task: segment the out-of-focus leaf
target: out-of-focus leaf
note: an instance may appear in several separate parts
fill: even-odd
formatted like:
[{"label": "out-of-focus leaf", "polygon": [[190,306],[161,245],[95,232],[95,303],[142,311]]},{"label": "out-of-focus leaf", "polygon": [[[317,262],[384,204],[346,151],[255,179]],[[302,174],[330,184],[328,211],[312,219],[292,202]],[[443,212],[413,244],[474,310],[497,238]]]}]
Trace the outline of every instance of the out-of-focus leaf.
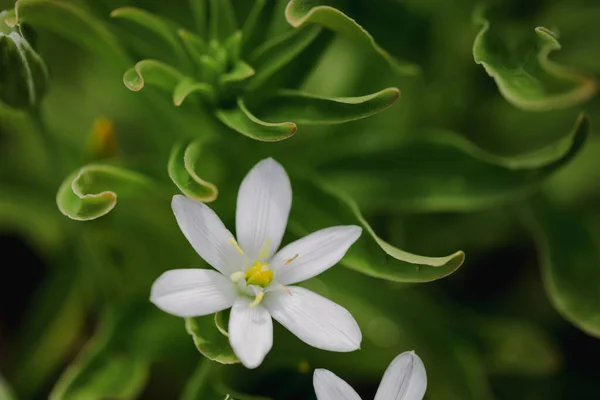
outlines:
[{"label": "out-of-focus leaf", "polygon": [[209,0],[210,8],[210,14],[209,27],[211,39],[216,39],[223,42],[237,30],[237,24],[233,7],[230,0]]},{"label": "out-of-focus leaf", "polygon": [[112,33],[99,21],[85,11],[68,2],[52,0],[18,0],[15,4],[16,13],[19,24],[26,23],[36,28],[40,28],[51,31],[76,43],[91,52],[100,55],[108,64],[125,65],[129,63],[127,56]]},{"label": "out-of-focus leaf", "polygon": [[254,32],[266,3],[266,0],[255,0],[253,5],[251,9],[244,22],[242,29],[242,49],[247,44],[249,39],[253,36]]},{"label": "out-of-focus leaf", "polygon": [[10,387],[9,385],[1,375],[0,378],[0,399],[7,400],[17,400],[17,399],[13,391]]},{"label": "out-of-focus leaf", "polygon": [[0,68],[2,72],[0,76],[0,99],[12,107],[19,108],[34,106],[39,103],[47,88],[48,72],[45,62],[34,50],[17,27],[10,27],[6,25],[7,11],[1,11],[0,16]]},{"label": "out-of-focus leaf", "polygon": [[554,373],[558,369],[560,361],[560,355],[556,344],[548,334],[540,328],[529,321],[495,317],[477,318],[476,325],[477,333],[483,344],[483,355],[488,368],[492,373],[507,374],[538,375],[546,375]]},{"label": "out-of-focus leaf", "polygon": [[589,119],[581,115],[570,134],[553,145],[535,152],[510,159],[492,155],[474,145],[459,135],[439,132],[407,141],[401,146],[393,150],[365,153],[323,165],[321,169],[329,182],[349,194],[362,206],[395,210],[404,209],[412,212],[429,211],[461,211],[478,209],[526,197],[538,189],[545,179],[569,162],[583,147],[589,134]]},{"label": "out-of-focus leaf", "polygon": [[201,34],[199,35],[206,37],[208,9],[207,4],[207,0],[190,0],[189,2],[193,17],[196,24],[197,31]]},{"label": "out-of-focus leaf", "polygon": [[237,107],[230,109],[221,109],[216,112],[216,116],[226,125],[232,129],[244,135],[256,140],[270,142],[279,141],[287,138],[291,136],[296,132],[297,126],[293,122],[269,123],[261,120],[252,114],[247,108],[243,99],[238,97],[237,103]]},{"label": "out-of-focus leaf", "polygon": [[211,103],[216,102],[216,95],[211,85],[202,82],[198,82],[191,78],[188,77],[184,78],[178,83],[173,92],[173,102],[176,106],[180,106],[190,94],[197,94],[205,101]]},{"label": "out-of-focus leaf", "polygon": [[86,154],[87,161],[91,162],[115,157],[119,154],[119,147],[116,136],[114,126],[111,120],[102,116],[97,119],[94,123],[90,134],[86,148]]},{"label": "out-of-focus leaf", "polygon": [[213,184],[202,179],[196,172],[196,165],[198,161],[202,156],[202,151],[204,142],[201,138],[197,140],[181,142],[174,145],[169,159],[168,168],[169,175],[175,184],[187,197],[204,202],[212,202],[217,198],[218,192],[217,187]]},{"label": "out-of-focus leaf", "polygon": [[411,76],[419,73],[420,68],[414,64],[398,60],[393,57],[376,43],[374,39],[362,26],[339,10],[329,5],[325,5],[323,0],[290,0],[285,11],[285,16],[289,24],[296,28],[298,28],[306,24],[317,24],[323,26],[346,36],[356,42],[372,50],[387,61],[394,72],[401,75]]},{"label": "out-of-focus leaf", "polygon": [[600,337],[600,291],[598,282],[600,282],[600,253],[583,215],[559,209],[540,197],[536,197],[531,203],[524,214],[537,242],[543,280],[548,297],[558,312],[567,320],[591,336]]},{"label": "out-of-focus leaf", "polygon": [[256,71],[256,73],[248,84],[247,91],[252,91],[265,84],[270,77],[293,60],[316,39],[321,31],[321,27],[310,26],[290,31],[265,43],[252,52],[249,58],[249,63]]},{"label": "out-of-focus leaf", "polygon": [[476,63],[482,65],[490,76],[494,78],[499,90],[506,100],[523,110],[534,111],[545,111],[549,110],[567,108],[586,101],[596,93],[596,84],[594,79],[550,60],[550,53],[561,48],[555,33],[544,27],[535,28],[535,42],[521,44],[520,50],[509,49],[505,39],[495,33],[488,20],[479,12],[476,16],[476,21],[482,27],[473,44],[473,54]]},{"label": "out-of-focus leaf", "polygon": [[234,364],[240,362],[236,355],[235,355],[227,337],[220,332],[215,325],[215,321],[213,316],[202,316],[204,317],[186,318],[185,320],[186,330],[191,336],[198,351],[210,360],[218,362],[222,364]]},{"label": "out-of-focus leaf", "polygon": [[153,86],[169,92],[173,92],[178,84],[184,77],[178,70],[164,63],[157,60],[141,60],[134,67],[127,70],[123,77],[123,82],[128,89],[134,91],[139,91],[147,85]]},{"label": "out-of-focus leaf", "polygon": [[[226,311],[220,311],[222,312],[217,312],[214,317],[215,321],[215,324],[217,328],[223,335],[228,337],[228,332],[227,328],[226,317],[225,315]],[[228,321],[228,316],[227,319]]]},{"label": "out-of-focus leaf", "polygon": [[95,219],[105,215],[113,209],[117,202],[117,195],[127,197],[148,190],[151,186],[151,181],[142,175],[116,166],[94,164],[90,164],[74,172],[65,179],[58,191],[56,199],[59,210],[65,215],[72,219],[83,221]]},{"label": "out-of-focus leaf", "polygon": [[179,29],[177,33],[185,48],[189,56],[195,63],[199,65],[202,64],[201,57],[207,54],[208,47],[205,41],[199,36],[195,34],[184,29]]},{"label": "out-of-focus leaf", "polygon": [[359,272],[375,277],[400,282],[428,282],[442,278],[456,271],[462,264],[464,260],[464,253],[460,251],[445,257],[428,257],[412,254],[395,247],[384,240],[377,234],[363,216],[355,202],[347,196],[332,189],[316,179],[309,179],[297,177],[293,181],[295,197],[290,217],[290,229],[299,236],[330,226],[343,225],[359,225],[363,227],[364,231],[361,237],[350,249],[340,263]]},{"label": "out-of-focus leaf", "polygon": [[247,79],[251,77],[255,74],[255,70],[251,66],[246,63],[242,61],[237,61],[239,62],[235,63],[231,70],[220,77],[220,83],[224,85],[239,82]]},{"label": "out-of-focus leaf", "polygon": [[262,99],[257,107],[261,119],[272,121],[292,120],[299,124],[334,124],[347,122],[364,118],[380,112],[391,106],[400,96],[399,90],[395,88],[388,88],[369,95],[357,97],[346,97],[330,98],[308,94],[293,90],[281,89]]}]

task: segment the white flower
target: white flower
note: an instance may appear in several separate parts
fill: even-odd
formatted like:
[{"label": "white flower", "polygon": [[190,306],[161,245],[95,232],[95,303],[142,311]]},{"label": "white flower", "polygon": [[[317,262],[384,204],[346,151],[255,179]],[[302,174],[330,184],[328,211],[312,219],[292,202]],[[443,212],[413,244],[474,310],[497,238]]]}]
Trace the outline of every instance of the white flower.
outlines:
[{"label": "white flower", "polygon": [[[383,377],[377,392],[375,396],[375,400],[422,400],[426,390],[427,382],[427,378],[425,368],[420,358],[412,351],[402,353],[394,359],[387,369]],[[328,370],[322,369],[316,369],[313,378],[313,383],[318,400],[361,400],[360,396],[355,392],[353,388],[340,378]]]},{"label": "white flower", "polygon": [[173,211],[182,232],[199,255],[217,271],[201,269],[180,269],[167,271],[154,282],[151,291],[151,301],[161,309],[176,316],[185,317],[203,316],[231,308],[228,330],[230,343],[236,355],[247,368],[255,368],[260,365],[272,346],[273,340],[272,317],[306,343],[320,349],[342,352],[354,351],[359,348],[362,338],[359,326],[347,310],[325,298],[304,288],[289,285],[309,279],[323,272],[337,263],[361,234],[362,229],[357,226],[335,226],[315,232],[286,246],[277,252],[285,230],[291,205],[292,192],[288,176],[282,166],[273,159],[269,158],[258,163],[243,180],[238,193],[236,219],[237,241],[211,209],[204,204],[179,195],[174,196],[172,203]]}]

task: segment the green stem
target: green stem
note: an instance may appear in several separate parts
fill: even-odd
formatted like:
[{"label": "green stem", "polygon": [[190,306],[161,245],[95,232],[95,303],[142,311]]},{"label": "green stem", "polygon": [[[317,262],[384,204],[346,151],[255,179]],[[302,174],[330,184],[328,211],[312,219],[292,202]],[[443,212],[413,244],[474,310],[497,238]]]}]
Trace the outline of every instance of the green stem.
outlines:
[{"label": "green stem", "polygon": [[50,167],[54,172],[57,167],[57,160],[59,159],[58,148],[57,144],[47,127],[42,116],[41,107],[38,105],[32,108],[29,113],[34,126],[42,140],[45,149],[48,156]]},{"label": "green stem", "polygon": [[210,378],[213,374],[217,364],[208,359],[204,358],[199,364],[189,380],[184,390],[181,400],[198,400],[204,398],[203,394],[206,392],[206,387],[208,384]]}]

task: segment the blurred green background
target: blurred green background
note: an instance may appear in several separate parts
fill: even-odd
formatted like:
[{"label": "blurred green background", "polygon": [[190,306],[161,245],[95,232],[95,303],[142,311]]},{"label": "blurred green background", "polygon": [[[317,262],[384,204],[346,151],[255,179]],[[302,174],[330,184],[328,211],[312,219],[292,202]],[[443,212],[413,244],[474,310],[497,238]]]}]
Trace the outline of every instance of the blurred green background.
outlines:
[{"label": "blurred green background", "polygon": [[[4,89],[21,78],[4,47],[0,61],[0,197],[0,245],[3,257],[0,299],[0,399],[224,399],[314,399],[312,369],[328,368],[347,381],[366,399],[373,397],[385,368],[398,353],[413,349],[422,357],[429,377],[426,399],[597,399],[600,394],[600,169],[600,144],[593,124],[600,115],[600,99],[595,95],[600,66],[600,3],[593,0],[507,0],[494,2],[425,0],[294,1],[302,11],[325,4],[336,8],[322,19],[297,29],[284,13],[288,0],[267,0],[240,54],[257,72],[253,77],[220,86],[212,100],[200,89],[178,106],[165,71],[148,70],[146,86],[138,92],[126,72],[142,59],[159,59],[187,76],[193,68],[187,56],[175,57],[169,35],[157,35],[156,23],[139,24],[109,15],[118,7],[135,6],[164,19],[167,33],[180,28],[209,36],[216,5],[198,0],[19,0],[15,20],[48,69],[47,90],[37,81],[43,97],[28,105],[9,104],[16,95]],[[290,173],[294,196],[286,242],[325,226],[354,223],[369,227],[394,248],[393,252],[366,232],[339,265],[305,285],[351,310],[364,335],[361,351],[342,355],[310,348],[276,323],[274,348],[256,371],[214,362],[202,356],[223,341],[210,316],[197,319],[208,346],[197,350],[181,319],[161,312],[148,302],[151,284],[164,270],[206,266],[180,233],[170,208],[171,195],[181,192],[208,201],[217,194],[190,172],[215,185],[219,194],[210,205],[232,229],[237,189],[244,175],[256,162],[271,155]],[[385,88],[399,88],[401,98],[377,96],[359,106],[337,107],[334,98],[376,94]],[[294,136],[251,121],[236,99],[244,99],[254,114],[268,123],[298,122]],[[255,8],[254,0],[230,0],[240,28]],[[269,98],[280,87],[331,98],[321,103],[312,98]],[[113,193],[93,204],[72,191],[79,183],[84,194]],[[225,70],[207,78],[202,67],[193,79],[204,82],[234,70],[228,61]],[[350,18],[355,19],[389,54],[382,55]],[[182,153],[192,143],[193,166],[184,165]],[[240,125],[228,125],[227,114],[245,117]],[[427,256],[417,261],[399,249]],[[13,10],[14,1],[1,1],[2,9]],[[437,267],[432,257],[446,257]]]}]

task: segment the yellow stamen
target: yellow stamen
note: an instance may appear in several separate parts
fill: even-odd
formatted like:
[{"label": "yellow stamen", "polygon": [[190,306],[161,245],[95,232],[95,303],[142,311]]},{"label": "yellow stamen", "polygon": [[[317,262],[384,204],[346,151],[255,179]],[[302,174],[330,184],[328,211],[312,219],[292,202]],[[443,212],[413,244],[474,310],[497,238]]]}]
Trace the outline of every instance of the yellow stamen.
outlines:
[{"label": "yellow stamen", "polygon": [[252,308],[256,307],[261,302],[264,297],[264,293],[265,292],[261,291],[257,293],[255,299],[252,303],[250,303],[249,307]]},{"label": "yellow stamen", "polygon": [[241,271],[237,271],[239,272],[232,273],[230,276],[231,281],[236,282],[242,279],[245,279],[247,274]]},{"label": "yellow stamen", "polygon": [[234,237],[231,238],[227,241],[234,246],[237,251],[240,255],[244,255],[244,253],[240,246],[238,244]]},{"label": "yellow stamen", "polygon": [[263,243],[259,254],[259,258],[264,259],[265,259],[269,256],[271,243],[271,239],[267,238],[266,238]]},{"label": "yellow stamen", "polygon": [[273,279],[274,275],[272,270],[268,266],[268,264],[260,261],[255,261],[252,266],[245,272],[246,278],[246,282],[251,285],[257,285],[262,287],[266,287]]},{"label": "yellow stamen", "polygon": [[296,259],[299,255],[297,252],[294,256],[286,260],[285,260],[284,264],[286,265],[290,263]]}]

